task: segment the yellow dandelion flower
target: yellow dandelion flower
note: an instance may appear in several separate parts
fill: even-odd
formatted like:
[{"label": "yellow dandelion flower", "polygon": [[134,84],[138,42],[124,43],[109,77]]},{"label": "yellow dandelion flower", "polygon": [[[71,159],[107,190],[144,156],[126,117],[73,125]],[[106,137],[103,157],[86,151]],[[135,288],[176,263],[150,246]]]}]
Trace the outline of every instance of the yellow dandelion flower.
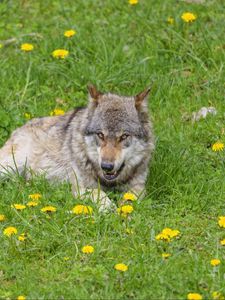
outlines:
[{"label": "yellow dandelion flower", "polygon": [[64,49],[57,49],[52,52],[52,56],[55,58],[59,58],[63,59],[67,57],[69,55],[69,51]]},{"label": "yellow dandelion flower", "polygon": [[181,17],[183,21],[187,23],[195,21],[197,18],[198,17],[194,14],[189,12],[184,12],[186,13],[183,13]]},{"label": "yellow dandelion flower", "polygon": [[187,295],[187,299],[190,300],[202,300],[203,298],[201,294],[197,293],[190,293]]},{"label": "yellow dandelion flower", "polygon": [[170,228],[166,228],[162,230],[162,234],[168,235],[169,238],[172,238],[177,236],[181,233],[180,232],[179,230],[173,230]]},{"label": "yellow dandelion flower", "polygon": [[220,216],[218,222],[219,226],[225,228],[225,216]]},{"label": "yellow dandelion flower", "polygon": [[135,194],[128,192],[123,195],[123,200],[128,200],[133,201],[137,200],[137,198]]},{"label": "yellow dandelion flower", "polygon": [[28,207],[34,207],[40,204],[36,201],[29,201],[27,204]]},{"label": "yellow dandelion flower", "polygon": [[172,232],[170,236],[172,237],[176,237],[176,236],[180,235],[180,231],[178,230],[172,230]]},{"label": "yellow dandelion flower", "polygon": [[24,116],[27,120],[30,120],[31,118],[31,114],[26,112],[25,111]]},{"label": "yellow dandelion flower", "polygon": [[89,214],[91,215],[93,211],[92,207],[84,205],[76,205],[72,210],[73,213],[78,215],[82,214],[87,215],[85,214]]},{"label": "yellow dandelion flower", "polygon": [[171,255],[170,253],[162,253],[162,258],[165,259],[169,258]]},{"label": "yellow dandelion flower", "polygon": [[167,20],[168,24],[173,25],[175,21],[174,18],[170,17],[168,17]]},{"label": "yellow dandelion flower", "polygon": [[129,4],[131,5],[135,5],[138,4],[138,0],[129,0]]},{"label": "yellow dandelion flower", "polygon": [[216,152],[219,151],[223,151],[224,149],[224,143],[217,141],[219,142],[214,143],[212,146],[212,150]]},{"label": "yellow dandelion flower", "polygon": [[57,108],[55,109],[54,110],[50,112],[50,116],[60,116],[65,114],[65,111],[62,109]]},{"label": "yellow dandelion flower", "polygon": [[221,263],[220,259],[212,259],[210,262],[211,265],[213,266],[217,266]]},{"label": "yellow dandelion flower", "polygon": [[169,236],[165,234],[161,233],[160,232],[157,236],[156,234],[156,238],[155,236],[156,240],[162,240],[168,242],[172,241],[171,240]]},{"label": "yellow dandelion flower", "polygon": [[170,237],[171,232],[172,234],[172,229],[170,228],[165,228],[162,230],[162,234],[168,235]]},{"label": "yellow dandelion flower", "polygon": [[21,45],[20,49],[23,51],[28,52],[33,50],[34,48],[35,47],[31,44],[29,43],[25,43]]},{"label": "yellow dandelion flower", "polygon": [[1,214],[0,215],[0,222],[2,222],[6,220],[6,219],[5,215]]},{"label": "yellow dandelion flower", "polygon": [[221,293],[217,291],[216,291],[212,293],[212,298],[215,300],[224,300],[225,298],[222,294],[223,293]]},{"label": "yellow dandelion flower", "polygon": [[22,233],[18,238],[19,241],[25,241],[26,239],[25,233]]},{"label": "yellow dandelion flower", "polygon": [[128,270],[128,266],[126,264],[122,263],[119,263],[115,265],[114,268],[119,271],[126,272]]},{"label": "yellow dandelion flower", "polygon": [[66,256],[62,259],[65,261],[71,260],[70,259],[70,257]]},{"label": "yellow dandelion flower", "polygon": [[124,205],[122,206],[118,208],[117,207],[117,211],[119,214],[123,214],[125,215],[129,214],[133,212],[133,207],[130,205]]},{"label": "yellow dandelion flower", "polygon": [[21,295],[17,297],[17,300],[26,300],[26,297]]},{"label": "yellow dandelion flower", "polygon": [[76,31],[71,29],[72,30],[68,30],[64,32],[64,36],[68,38],[69,38],[75,35],[76,33]]},{"label": "yellow dandelion flower", "polygon": [[1,45],[0,43],[0,50],[3,46],[2,43]]},{"label": "yellow dandelion flower", "polygon": [[179,230],[174,230],[170,228],[164,228],[162,231],[162,232],[157,235],[156,236],[156,240],[163,240],[169,242],[170,242],[172,238],[176,237],[181,234]]},{"label": "yellow dandelion flower", "polygon": [[17,210],[22,210],[26,208],[26,205],[20,204],[12,204],[11,207],[16,209]]},{"label": "yellow dandelion flower", "polygon": [[42,195],[38,193],[33,193],[35,194],[31,194],[27,197],[30,199],[35,201],[39,201],[39,200],[42,196]]},{"label": "yellow dandelion flower", "polygon": [[125,232],[128,234],[133,234],[134,232],[132,229],[128,228],[126,228]]},{"label": "yellow dandelion flower", "polygon": [[43,212],[49,213],[56,212],[56,208],[53,206],[48,206],[44,207],[40,210]]},{"label": "yellow dandelion flower", "polygon": [[94,252],[94,247],[90,245],[86,245],[82,247],[82,252],[85,254],[90,254]]},{"label": "yellow dandelion flower", "polygon": [[9,237],[14,234],[17,234],[17,229],[14,227],[10,226],[10,227],[5,228],[3,232],[4,234],[5,235]]},{"label": "yellow dandelion flower", "polygon": [[225,246],[225,239],[224,239],[220,241],[220,244],[223,246]]}]

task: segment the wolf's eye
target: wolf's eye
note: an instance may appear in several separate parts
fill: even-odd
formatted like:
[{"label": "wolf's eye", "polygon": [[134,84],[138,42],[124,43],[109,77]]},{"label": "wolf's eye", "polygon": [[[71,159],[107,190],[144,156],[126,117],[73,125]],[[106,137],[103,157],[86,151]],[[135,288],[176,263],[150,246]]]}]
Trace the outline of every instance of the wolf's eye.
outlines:
[{"label": "wolf's eye", "polygon": [[120,137],[120,141],[122,141],[126,140],[129,136],[128,134],[124,134]]},{"label": "wolf's eye", "polygon": [[98,132],[97,135],[99,138],[99,139],[104,140],[104,134],[100,132]]}]

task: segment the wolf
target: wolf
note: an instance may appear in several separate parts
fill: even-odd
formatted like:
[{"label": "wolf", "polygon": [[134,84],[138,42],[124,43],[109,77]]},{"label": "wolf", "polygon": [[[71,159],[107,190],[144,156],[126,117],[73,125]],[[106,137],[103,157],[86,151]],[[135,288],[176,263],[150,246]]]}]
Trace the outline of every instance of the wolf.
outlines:
[{"label": "wolf", "polygon": [[[88,86],[89,101],[87,106],[75,109],[61,116],[42,117],[32,119],[22,126],[14,131],[9,139],[0,150],[0,174],[17,171],[21,174],[25,169],[37,174],[44,174],[50,180],[69,181],[72,185],[72,191],[76,197],[84,195],[88,190],[91,194],[92,200],[99,203],[99,210],[106,210],[113,206],[106,193],[108,190],[131,191],[138,196],[143,193],[148,172],[148,167],[154,148],[154,136],[147,103],[150,87],[135,96],[121,96],[111,93],[102,93],[93,85]],[[29,178],[29,172],[25,175]]]}]

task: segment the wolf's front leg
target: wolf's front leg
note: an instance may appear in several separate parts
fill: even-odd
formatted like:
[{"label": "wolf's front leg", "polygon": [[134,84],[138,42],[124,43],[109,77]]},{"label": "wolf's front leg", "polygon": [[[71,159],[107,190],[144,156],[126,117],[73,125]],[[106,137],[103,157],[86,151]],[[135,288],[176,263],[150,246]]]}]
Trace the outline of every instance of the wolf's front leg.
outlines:
[{"label": "wolf's front leg", "polygon": [[101,190],[96,188],[94,189],[79,188],[74,184],[72,184],[72,190],[75,197],[78,197],[82,199],[89,198],[95,203],[98,204],[100,213],[101,212],[106,212],[114,209],[115,207],[114,203],[110,200],[105,192]]},{"label": "wolf's front leg", "polygon": [[92,201],[98,204],[99,204],[99,211],[104,212],[110,211],[115,209],[115,204],[110,200],[105,192],[99,189],[91,189],[93,190],[89,190],[91,197]]}]

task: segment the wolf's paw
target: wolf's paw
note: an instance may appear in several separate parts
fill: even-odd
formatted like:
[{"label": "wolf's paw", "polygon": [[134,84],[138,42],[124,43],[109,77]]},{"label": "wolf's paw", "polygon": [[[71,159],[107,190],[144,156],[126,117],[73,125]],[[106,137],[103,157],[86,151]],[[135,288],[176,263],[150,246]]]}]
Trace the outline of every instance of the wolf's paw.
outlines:
[{"label": "wolf's paw", "polygon": [[107,197],[106,197],[100,201],[99,211],[103,213],[106,213],[111,211],[115,211],[116,207],[116,205]]},{"label": "wolf's paw", "polygon": [[89,198],[93,201],[92,202],[96,203],[99,208],[99,211],[102,213],[110,212],[111,211],[115,211],[116,207],[114,203],[109,199],[106,193],[101,190],[97,189],[90,189],[80,188],[78,191],[73,185],[72,187],[73,193],[75,197],[79,197],[81,199],[85,199]]},{"label": "wolf's paw", "polygon": [[109,212],[115,210],[116,208],[115,204],[109,199],[105,192],[102,191],[97,189],[93,189],[91,193],[92,197],[92,201],[98,204],[99,206],[99,211],[103,213]]}]

